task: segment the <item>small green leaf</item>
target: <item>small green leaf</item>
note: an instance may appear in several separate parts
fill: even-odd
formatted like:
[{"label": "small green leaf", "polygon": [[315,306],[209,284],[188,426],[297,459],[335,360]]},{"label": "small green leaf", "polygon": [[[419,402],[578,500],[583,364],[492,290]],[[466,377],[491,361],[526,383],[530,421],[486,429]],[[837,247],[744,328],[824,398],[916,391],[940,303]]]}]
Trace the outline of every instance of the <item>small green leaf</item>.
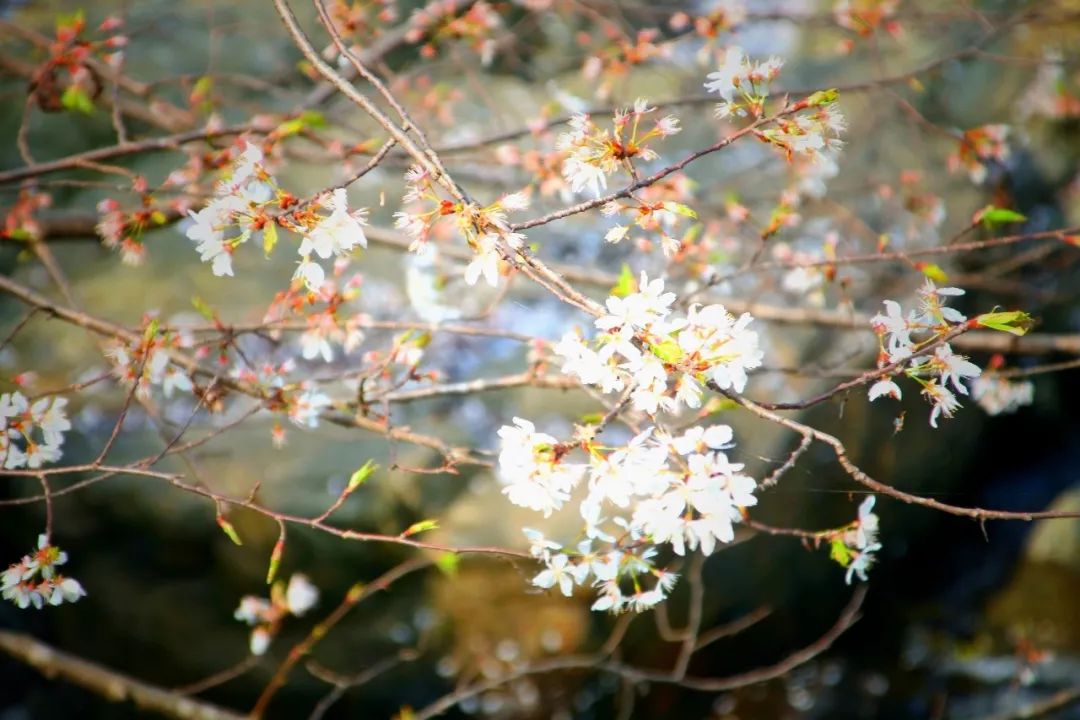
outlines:
[{"label": "small green leaf", "polygon": [[1010,333],[1021,337],[1031,330],[1034,325],[1034,319],[1027,313],[1018,310],[1014,311],[987,313],[980,315],[975,319],[978,325],[991,329]]},{"label": "small green leaf", "polygon": [[284,539],[282,538],[276,542],[271,554],[266,582],[268,585],[272,584],[275,577],[278,571],[282,557],[284,548]]},{"label": "small green leaf", "polygon": [[6,236],[13,240],[25,242],[31,241],[33,238],[32,232],[20,227],[7,232]]},{"label": "small green leaf", "polygon": [[936,283],[944,283],[948,281],[948,276],[939,265],[932,263],[919,263],[917,266],[920,271],[928,278],[932,280]]},{"label": "small green leaf", "polygon": [[217,523],[222,530],[236,546],[241,546],[243,544],[235,529],[230,522],[225,519],[222,515],[217,515]]},{"label": "small green leaf", "polygon": [[153,223],[160,226],[165,224],[168,222],[168,218],[166,214],[160,210],[154,210],[151,214],[150,218]]},{"label": "small green leaf", "polygon": [[673,340],[664,341],[666,342],[651,346],[651,352],[658,358],[668,364],[676,364],[686,355],[677,342]]},{"label": "small green leaf", "polygon": [[55,23],[57,30],[68,29],[78,32],[84,26],[85,20],[85,15],[83,9],[79,9],[72,13],[61,13],[57,15]]},{"label": "small green leaf", "polygon": [[400,537],[405,538],[423,532],[436,529],[438,528],[438,521],[433,519],[427,519],[415,523],[403,532]]},{"label": "small green leaf", "polygon": [[143,340],[144,344],[148,344],[157,334],[160,326],[160,322],[158,318],[155,318],[150,321],[145,330],[143,336]]},{"label": "small green leaf", "polygon": [[318,111],[312,110],[306,110],[300,114],[299,119],[304,123],[305,127],[318,128],[324,127],[326,123],[324,114]]},{"label": "small green leaf", "polygon": [[681,203],[670,201],[663,202],[664,210],[694,219],[698,218],[697,214],[693,209],[686,205]]},{"label": "small green leaf", "polygon": [[351,475],[345,493],[351,493],[368,479],[378,467],[373,461],[369,459],[358,469]]},{"label": "small green leaf", "polygon": [[598,425],[603,420],[604,414],[596,412],[598,413],[589,413],[581,416],[580,420],[582,425]]},{"label": "small green leaf", "polygon": [[851,551],[845,544],[842,539],[837,538],[831,541],[830,550],[830,558],[845,568],[849,566],[853,559]]},{"label": "small green leaf", "polygon": [[93,102],[83,89],[74,85],[66,87],[61,97],[61,103],[64,108],[71,111],[87,114],[93,113],[94,109]]},{"label": "small green leaf", "polygon": [[210,321],[215,320],[215,313],[211,307],[203,300],[198,296],[193,296],[191,302],[193,307],[201,316]]},{"label": "small green leaf", "polygon": [[460,560],[459,556],[455,553],[449,552],[444,552],[437,557],[435,564],[438,569],[446,575],[452,577],[456,575]]},{"label": "small green leaf", "polygon": [[629,265],[624,263],[621,269],[617,284],[610,293],[616,297],[626,297],[638,290],[637,280]]},{"label": "small green leaf", "polygon": [[1020,213],[1010,209],[997,207],[989,205],[984,208],[976,215],[977,221],[982,223],[984,227],[991,228],[1005,224],[1021,222],[1025,221],[1027,217]]},{"label": "small green leaf", "polygon": [[807,105],[811,107],[815,107],[836,102],[839,96],[839,90],[834,88],[832,89],[820,90],[810,95],[807,99]]},{"label": "small green leaf", "polygon": [[278,241],[277,223],[271,220],[263,228],[263,247],[265,256],[269,257],[272,253]]}]

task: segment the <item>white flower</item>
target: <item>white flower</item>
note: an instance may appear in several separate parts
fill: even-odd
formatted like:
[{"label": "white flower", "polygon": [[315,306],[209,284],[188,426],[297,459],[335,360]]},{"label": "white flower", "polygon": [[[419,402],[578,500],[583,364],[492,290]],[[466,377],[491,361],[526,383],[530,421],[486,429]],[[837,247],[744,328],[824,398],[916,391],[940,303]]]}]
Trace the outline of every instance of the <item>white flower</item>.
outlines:
[{"label": "white flower", "polygon": [[887,396],[897,400],[901,399],[902,395],[900,387],[891,379],[887,378],[883,378],[870,387],[868,395],[870,401],[874,401],[880,397]]},{"label": "white flower", "polygon": [[49,445],[60,446],[63,442],[63,433],[71,429],[71,424],[67,417],[64,409],[68,402],[67,398],[55,398],[50,401],[47,397],[35,402],[31,410],[35,421],[42,431],[45,443]]},{"label": "white flower", "polygon": [[317,263],[305,258],[298,266],[293,276],[293,279],[300,279],[309,291],[318,293],[325,281],[325,270]]},{"label": "white flower", "polygon": [[690,428],[680,437],[672,440],[672,445],[680,455],[687,455],[697,452],[706,447],[716,450],[726,449],[732,447],[733,432],[730,426],[724,425],[716,425],[706,428],[699,426]]},{"label": "white flower", "polygon": [[532,581],[534,585],[541,588],[548,589],[558,584],[560,590],[564,596],[568,597],[572,596],[574,584],[574,565],[568,566],[569,556],[560,553],[551,557],[547,568],[535,576]]},{"label": "white flower", "polygon": [[313,252],[323,259],[327,259],[334,255],[341,255],[347,253],[357,246],[367,248],[367,240],[360,221],[348,212],[347,192],[340,188],[335,190],[326,205],[331,211],[330,215],[323,218],[304,238],[298,250],[299,255],[306,258]]},{"label": "white flower", "polygon": [[286,604],[290,613],[298,617],[303,615],[317,603],[319,596],[319,591],[308,579],[305,575],[297,573],[291,576],[286,591]]},{"label": "white flower", "polygon": [[264,655],[267,650],[271,641],[271,635],[268,629],[264,627],[256,627],[251,633],[249,643],[250,652],[256,656]]},{"label": "white flower", "polygon": [[562,369],[565,373],[577,376],[583,384],[599,385],[604,393],[622,390],[624,386],[624,380],[618,369],[609,362],[610,354],[606,357],[586,346],[575,332],[568,332],[553,348],[554,352],[565,359]]},{"label": "white flower", "polygon": [[995,415],[1014,412],[1023,406],[1033,404],[1034,386],[1032,382],[1028,380],[1012,382],[993,373],[977,377],[972,384],[972,396],[980,406],[990,415]]},{"label": "white flower", "polygon": [[255,625],[264,621],[268,618],[271,612],[271,605],[267,600],[251,595],[247,595],[242,598],[240,604],[234,613],[234,618],[250,625]]},{"label": "white flower", "polygon": [[321,329],[316,327],[304,332],[299,338],[302,355],[306,360],[312,360],[321,356],[324,362],[328,363],[332,361],[333,357],[333,350],[331,345],[325,334]]},{"label": "white flower", "polygon": [[521,192],[516,192],[505,196],[499,200],[498,204],[505,210],[510,211],[519,211],[527,209],[530,204],[528,196]]},{"label": "white flower", "polygon": [[51,604],[55,605],[59,605],[61,601],[56,599],[59,597],[64,601],[69,602],[75,602],[82,597],[86,596],[86,591],[78,581],[73,578],[64,578],[53,586],[53,593],[50,599]]},{"label": "white flower", "polygon": [[758,346],[758,333],[747,329],[753,318],[749,313],[743,313],[737,320],[720,305],[710,305],[700,309],[693,305],[688,312],[686,329],[679,333],[678,342],[685,352],[699,354],[702,360],[710,364],[709,374],[718,387],[743,392],[748,378],[746,371],[761,366],[764,353]]},{"label": "white flower", "polygon": [[621,225],[616,225],[607,231],[605,235],[605,241],[611,243],[616,244],[625,238],[625,237],[629,231],[629,226]]},{"label": "white flower", "polygon": [[303,390],[290,405],[289,412],[290,419],[297,425],[313,428],[318,426],[320,412],[324,408],[329,407],[332,403],[329,397],[324,393],[314,390]]},{"label": "white flower", "polygon": [[876,314],[871,320],[871,324],[879,334],[888,334],[888,350],[892,363],[911,355],[912,341],[910,336],[912,329],[908,319],[903,316],[900,305],[892,300],[885,300],[886,315]]},{"label": "white flower", "polygon": [[929,422],[932,427],[937,428],[937,418],[942,414],[947,418],[951,418],[956,410],[962,407],[952,392],[935,380],[932,380],[924,386],[923,393],[933,404]]},{"label": "white flower", "polygon": [[735,90],[739,83],[739,77],[744,72],[746,59],[743,51],[740,47],[731,46],[726,51],[721,66],[716,72],[710,73],[704,86],[708,92],[716,92],[729,103],[733,101]]},{"label": "white flower", "polygon": [[591,607],[591,610],[599,612],[605,611],[618,612],[622,610],[626,602],[618,585],[614,580],[600,583],[602,589],[599,599],[595,601]]},{"label": "white flower", "polygon": [[963,356],[955,355],[947,342],[936,349],[934,357],[941,368],[940,374],[941,384],[945,385],[951,382],[955,390],[964,395],[969,394],[966,386],[960,381],[964,378],[976,378],[980,376],[982,371],[978,366],[970,362]]},{"label": "white flower", "polygon": [[570,183],[572,192],[579,193],[587,188],[591,190],[594,197],[599,197],[607,186],[606,174],[601,167],[581,160],[571,155],[564,161],[562,171],[564,178]]},{"label": "white flower", "polygon": [[879,524],[878,517],[872,512],[877,496],[870,495],[859,505],[856,533],[856,544],[858,548],[863,549],[869,546],[877,544],[877,535]]},{"label": "white flower", "polygon": [[191,380],[187,374],[174,366],[171,365],[166,368],[161,382],[163,392],[166,398],[171,398],[174,392],[178,390],[182,392],[191,392],[194,388]]},{"label": "white flower", "polygon": [[501,442],[499,461],[500,476],[506,485],[503,491],[513,504],[543,512],[546,518],[570,498],[570,491],[580,480],[584,471],[582,466],[561,461],[556,453],[557,441],[549,435],[535,432],[535,427],[530,421],[514,418],[515,426],[503,426],[498,432]]},{"label": "white flower", "polygon": [[499,259],[498,244],[498,235],[487,233],[479,237],[477,241],[476,255],[466,268],[464,275],[466,284],[475,285],[481,274],[491,287],[498,287],[499,273],[498,263]]},{"label": "white flower", "polygon": [[551,550],[559,550],[563,547],[560,544],[547,539],[541,532],[530,528],[523,528],[523,532],[530,542],[530,556],[541,559],[547,562],[551,555]]},{"label": "white flower", "polygon": [[215,200],[197,213],[188,212],[195,223],[186,230],[187,237],[197,243],[196,248],[202,261],[212,263],[212,271],[215,276],[233,276],[231,258],[232,246],[224,237],[224,228],[229,224],[224,207]]},{"label": "white flower", "polygon": [[867,572],[876,559],[873,553],[881,549],[881,544],[872,544],[861,550],[856,551],[852,551],[852,558],[847,570],[845,581],[849,586],[855,574],[864,582],[868,580]]}]

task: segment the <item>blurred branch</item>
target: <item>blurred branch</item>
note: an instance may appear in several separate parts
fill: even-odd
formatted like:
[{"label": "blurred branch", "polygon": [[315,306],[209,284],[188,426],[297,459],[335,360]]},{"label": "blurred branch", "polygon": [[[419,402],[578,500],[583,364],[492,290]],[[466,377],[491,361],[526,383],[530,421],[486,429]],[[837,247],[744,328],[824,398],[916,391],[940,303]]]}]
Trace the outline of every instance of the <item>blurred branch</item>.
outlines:
[{"label": "blurred branch", "polygon": [[142,682],[131,677],[58,650],[28,635],[0,630],[0,649],[22,662],[36,669],[48,678],[61,678],[113,702],[130,701],[140,709],[183,720],[242,720],[245,716],[190,697]]}]

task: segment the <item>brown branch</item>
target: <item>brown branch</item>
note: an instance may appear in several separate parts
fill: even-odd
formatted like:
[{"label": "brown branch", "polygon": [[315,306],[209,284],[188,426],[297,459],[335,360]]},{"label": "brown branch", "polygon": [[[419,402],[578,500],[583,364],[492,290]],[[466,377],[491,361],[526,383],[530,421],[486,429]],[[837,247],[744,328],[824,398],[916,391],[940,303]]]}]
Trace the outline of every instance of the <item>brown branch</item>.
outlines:
[{"label": "brown branch", "polygon": [[22,662],[33,667],[48,678],[61,678],[113,702],[130,701],[142,710],[181,720],[242,720],[245,716],[203,701],[195,700],[182,694],[142,682],[129,676],[56,649],[28,635],[0,630],[0,649]]},{"label": "brown branch", "polygon": [[63,170],[75,169],[94,162],[141,153],[169,150],[178,150],[181,145],[189,142],[210,140],[216,138],[241,134],[252,129],[251,125],[245,123],[217,129],[205,129],[191,130],[170,135],[151,138],[94,149],[55,160],[43,162],[8,171],[0,172],[0,184],[13,183],[29,178]]},{"label": "brown branch", "polygon": [[346,594],[342,601],[329,616],[314,627],[306,638],[292,648],[263,691],[250,713],[248,717],[254,720],[261,718],[275,694],[285,683],[290,672],[299,661],[310,653],[314,646],[362,600],[387,588],[400,578],[431,565],[432,559],[424,557],[419,557],[405,562],[391,569],[369,584],[356,583]]},{"label": "brown branch", "polygon": [[1080,511],[1061,511],[1019,512],[950,505],[934,499],[902,491],[873,479],[850,460],[846,447],[838,438],[815,428],[779,415],[739,395],[726,391],[720,392],[756,415],[785,427],[805,437],[811,437],[828,445],[832,448],[839,464],[853,480],[875,492],[888,496],[905,503],[918,505],[983,522],[987,520],[1015,520],[1030,521],[1046,519],[1063,519],[1080,518]]},{"label": "brown branch", "polygon": [[600,654],[566,656],[528,665],[500,677],[482,681],[458,689],[415,713],[412,720],[429,720],[448,711],[460,702],[529,675],[571,670],[593,669],[614,674],[633,682],[651,682],[676,685],[688,689],[707,692],[721,692],[751,685],[781,677],[823,653],[859,619],[859,612],[868,587],[863,585],[855,590],[850,601],[831,628],[813,643],[790,654],[775,664],[723,678],[707,678],[691,676],[676,678],[670,673],[645,670],[606,659]]}]

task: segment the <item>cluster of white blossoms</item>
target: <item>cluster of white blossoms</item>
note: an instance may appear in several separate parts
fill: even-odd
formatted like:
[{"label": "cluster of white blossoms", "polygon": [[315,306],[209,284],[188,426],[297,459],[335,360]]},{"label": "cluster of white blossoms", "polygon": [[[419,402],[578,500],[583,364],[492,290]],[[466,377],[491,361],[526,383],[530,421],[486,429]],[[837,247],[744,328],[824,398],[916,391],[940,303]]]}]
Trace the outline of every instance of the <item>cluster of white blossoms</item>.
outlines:
[{"label": "cluster of white blossoms", "polygon": [[37,469],[48,463],[56,462],[61,456],[65,432],[72,428],[64,410],[68,399],[55,397],[44,397],[32,402],[19,391],[0,394],[0,467],[9,470],[24,468]]},{"label": "cluster of white blossoms", "polygon": [[192,392],[193,384],[188,374],[182,369],[170,361],[167,345],[185,348],[194,345],[190,335],[183,333],[172,333],[164,339],[155,336],[132,346],[118,340],[111,341],[106,348],[105,354],[113,364],[113,372],[126,387],[135,386],[137,396],[142,399],[149,399],[152,387],[160,387],[166,398],[171,398],[175,392]]},{"label": "cluster of white blossoms", "polygon": [[348,209],[347,194],[344,189],[338,187],[320,205],[330,213],[318,220],[316,225],[306,233],[298,249],[301,260],[294,275],[294,279],[300,279],[311,292],[318,292],[325,281],[326,275],[322,266],[311,259],[312,253],[325,260],[334,257],[341,257],[352,251],[356,246],[367,248],[367,239],[362,227],[364,210],[352,214]]},{"label": "cluster of white blossoms", "polygon": [[[899,304],[892,300],[884,300],[886,312],[873,317],[871,322],[879,337],[880,349],[878,362],[879,368],[911,358],[902,369],[903,373],[921,385],[923,394],[933,406],[929,421],[931,426],[936,428],[939,416],[950,418],[961,406],[955,393],[967,395],[969,390],[964,383],[964,379],[980,377],[981,369],[965,357],[955,354],[948,343],[943,343],[936,348],[934,353],[912,357],[917,352],[939,339],[955,328],[967,324],[967,318],[957,310],[945,305],[949,297],[962,295],[965,291],[952,287],[939,288],[928,278],[918,292],[919,306],[904,314]],[[870,387],[869,396],[871,401],[884,396],[900,399],[902,390],[891,378],[885,377]]]},{"label": "cluster of white blossoms", "polygon": [[274,192],[268,181],[270,177],[263,167],[264,156],[260,148],[250,143],[245,143],[245,147],[235,163],[230,176],[216,185],[214,198],[200,211],[189,213],[193,223],[186,231],[187,237],[195,242],[202,261],[211,263],[213,274],[217,276],[233,276],[232,255],[237,246],[246,242],[261,229],[257,224],[258,211],[273,200]]},{"label": "cluster of white blossoms", "polygon": [[877,557],[873,554],[882,548],[878,538],[879,518],[872,512],[875,502],[875,496],[870,495],[860,504],[857,520],[832,539],[831,547],[831,557],[847,570],[845,580],[848,585],[856,575],[863,581],[867,580],[867,572]]},{"label": "cluster of white blossoms", "polygon": [[[758,138],[773,145],[784,152],[789,161],[796,155],[805,157],[831,171],[835,164],[834,157],[843,144],[839,137],[847,128],[846,121],[836,105],[837,94],[834,89],[814,93],[805,99],[791,105],[780,115],[775,116],[769,126],[754,131]],[[718,93],[722,99],[716,106],[717,117],[744,116],[763,117],[769,93],[769,84],[778,74],[784,62],[775,56],[761,63],[753,63],[740,47],[727,48],[720,68],[707,76],[706,91]]]},{"label": "cluster of white blossoms", "polygon": [[1016,412],[1020,407],[1031,405],[1034,401],[1034,384],[1029,380],[1011,381],[993,372],[989,372],[973,380],[971,391],[972,397],[985,412],[990,415],[996,415]]},{"label": "cluster of white blossoms", "polygon": [[683,316],[672,314],[671,305],[676,299],[674,293],[664,292],[663,279],[650,280],[642,271],[637,291],[623,297],[611,296],[606,301],[607,314],[597,319],[594,326],[601,331],[592,342],[586,342],[575,332],[567,333],[553,349],[564,361],[563,370],[579,378],[582,383],[597,386],[605,393],[628,390],[634,409],[650,413],[659,411],[676,412],[681,404],[694,408],[701,407],[703,383],[711,382],[720,388],[743,392],[747,381],[747,371],[761,366],[763,354],[758,345],[758,334],[748,328],[753,319],[747,312],[736,318],[721,305],[691,305]]},{"label": "cluster of white blossoms", "polygon": [[425,168],[418,165],[410,168],[405,176],[407,189],[402,201],[409,206],[419,204],[419,208],[395,212],[395,227],[411,237],[409,249],[423,257],[431,257],[432,253],[427,244],[433,227],[444,217],[453,216],[458,231],[475,255],[464,271],[465,282],[474,286],[481,276],[493,287],[498,287],[500,257],[510,254],[524,247],[526,236],[511,230],[506,214],[527,209],[530,203],[528,195],[523,192],[510,193],[493,203],[486,206],[443,199],[430,174]]},{"label": "cluster of white blossoms", "polygon": [[271,595],[269,599],[251,595],[244,596],[234,614],[235,619],[246,623],[252,627],[249,643],[251,654],[260,655],[265,653],[274,637],[280,629],[281,624],[287,616],[301,617],[318,602],[319,591],[304,574],[293,574],[290,579],[287,586],[280,582],[275,583],[271,589]]},{"label": "cluster of white blossoms", "polygon": [[20,562],[10,565],[0,576],[0,596],[14,603],[22,610],[32,605],[39,610],[45,605],[57,606],[65,602],[73,603],[87,594],[77,580],[61,575],[55,568],[67,562],[68,555],[50,542],[48,536],[43,534],[38,537],[38,548],[32,553],[24,556]]},{"label": "cluster of white blossoms", "polygon": [[[700,549],[707,556],[721,543],[731,542],[744,508],[755,505],[756,480],[743,473],[743,465],[727,459],[734,434],[729,426],[694,427],[677,437],[658,427],[646,429],[621,447],[606,447],[595,441],[595,431],[584,427],[571,443],[537,431],[530,421],[516,418],[513,425],[500,428],[499,472],[510,502],[550,516],[567,505],[581,486],[586,488],[578,509],[583,522],[582,541],[571,549],[526,529],[534,556],[547,566],[532,581],[541,588],[556,587],[569,596],[575,585],[591,584],[599,595],[592,608],[599,611],[646,610],[664,599],[678,576],[655,564],[662,545],[679,555]],[[607,298],[607,313],[594,321],[599,334],[589,343],[571,331],[553,349],[564,361],[563,370],[606,393],[626,392],[634,410],[650,413],[701,406],[704,383],[740,392],[745,388],[748,372],[763,361],[757,334],[747,329],[752,319],[748,313],[736,319],[720,305],[691,306],[684,315],[673,313],[674,293],[664,292],[664,282],[642,273],[636,291]],[[580,448],[585,458],[574,460]]]},{"label": "cluster of white blossoms", "polygon": [[681,131],[678,119],[671,115],[656,119],[647,130],[641,126],[643,118],[656,110],[643,99],[638,99],[631,110],[618,110],[614,115],[612,130],[602,129],[595,125],[587,114],[578,113],[570,121],[570,130],[560,135],[557,140],[556,149],[567,154],[562,166],[562,173],[572,192],[579,193],[587,189],[597,198],[607,186],[607,176],[627,167],[633,159],[649,161],[658,157],[657,153],[645,144],[654,139],[668,137]]},{"label": "cluster of white blossoms", "polygon": [[[265,169],[263,151],[256,145],[245,141],[243,150],[237,158],[227,178],[216,185],[213,198],[201,211],[189,213],[193,223],[186,231],[187,237],[195,242],[202,261],[211,263],[213,274],[219,276],[233,276],[232,257],[237,247],[257,235],[262,235],[264,249],[269,254],[276,242],[279,220],[269,211],[296,204],[296,199],[278,189],[270,173]],[[304,236],[297,251],[301,260],[293,277],[313,292],[318,292],[326,277],[325,269],[312,259],[313,254],[324,260],[347,254],[357,246],[366,247],[367,241],[362,227],[364,211],[349,212],[346,191],[339,187],[313,204],[296,206],[291,211],[292,220],[289,227]],[[316,210],[323,210],[327,214],[319,215]]]},{"label": "cluster of white blossoms", "polygon": [[716,116],[746,115],[748,110],[754,114],[758,114],[761,104],[769,93],[768,85],[778,74],[783,65],[783,59],[774,56],[761,63],[753,63],[738,46],[727,48],[718,71],[708,74],[704,86],[707,91],[718,93],[722,99],[716,107]]},{"label": "cluster of white blossoms", "polygon": [[[719,544],[734,540],[734,525],[742,518],[742,509],[756,504],[756,481],[742,472],[744,465],[730,462],[725,451],[733,447],[733,433],[729,426],[694,427],[676,438],[654,427],[643,431],[621,448],[606,448],[587,438],[574,443],[559,443],[554,437],[537,431],[531,422],[516,417],[513,425],[500,428],[499,471],[510,502],[550,515],[564,506],[578,486],[585,484],[584,496],[578,508],[583,523],[582,540],[570,549],[531,529],[525,529],[532,555],[547,566],[532,581],[538,588],[556,587],[569,597],[575,585],[592,585],[599,596],[591,607],[598,611],[645,610],[664,600],[678,575],[655,564],[662,545],[679,555],[698,550],[709,556]],[[580,446],[588,461],[575,463],[570,456]]]}]

